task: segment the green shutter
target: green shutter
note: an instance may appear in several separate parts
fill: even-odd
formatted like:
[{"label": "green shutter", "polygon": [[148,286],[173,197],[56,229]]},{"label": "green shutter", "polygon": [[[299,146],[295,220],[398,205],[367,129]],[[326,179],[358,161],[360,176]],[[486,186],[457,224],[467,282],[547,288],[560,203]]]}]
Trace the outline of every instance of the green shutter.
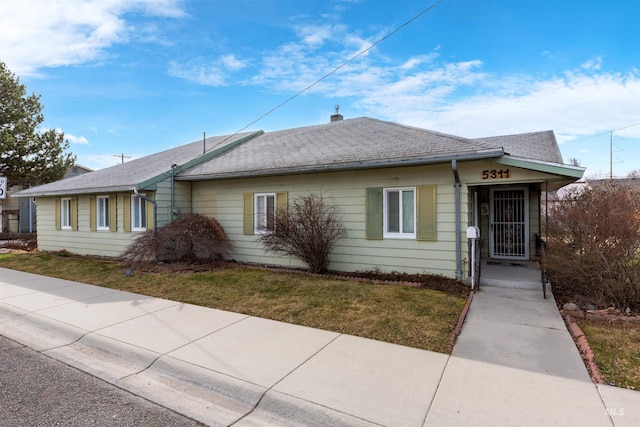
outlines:
[{"label": "green shutter", "polygon": [[123,210],[124,230],[126,232],[131,232],[131,194],[124,194],[122,198],[123,200]]},{"label": "green shutter", "polygon": [[279,212],[280,210],[284,210],[286,211],[288,207],[288,193],[286,192],[280,192],[276,193],[276,212]]},{"label": "green shutter", "polygon": [[379,240],[383,238],[383,188],[368,188],[366,191],[366,238],[372,240]]},{"label": "green shutter", "polygon": [[96,196],[90,196],[89,202],[90,206],[90,230],[92,231],[96,231],[97,227],[97,211]]},{"label": "green shutter", "polygon": [[436,231],[436,186],[421,186],[417,188],[417,199],[418,221],[417,240],[428,241],[433,241],[437,240]]},{"label": "green shutter", "polygon": [[61,230],[61,199],[59,198],[55,200],[55,226],[56,230]]},{"label": "green shutter", "polygon": [[253,193],[243,193],[243,234],[248,235],[254,234],[254,207],[253,205],[254,201],[254,197]]},{"label": "green shutter", "polygon": [[108,216],[109,214],[109,232],[117,232],[117,195],[113,194],[108,196],[109,211]]},{"label": "green shutter", "polygon": [[71,200],[70,207],[71,211],[70,216],[71,214],[71,226],[72,230],[77,231],[78,229],[78,198],[76,197],[72,197]]}]

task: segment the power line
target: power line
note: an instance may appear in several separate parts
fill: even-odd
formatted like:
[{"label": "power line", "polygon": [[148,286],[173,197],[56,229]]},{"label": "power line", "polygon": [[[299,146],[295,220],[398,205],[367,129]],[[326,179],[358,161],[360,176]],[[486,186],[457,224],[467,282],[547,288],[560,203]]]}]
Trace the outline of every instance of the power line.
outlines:
[{"label": "power line", "polygon": [[640,125],[640,122],[629,125],[620,128],[602,132],[601,133],[582,138],[581,138],[574,140],[568,141],[564,144],[579,142],[602,136],[611,134],[615,132],[633,127],[638,126]]},{"label": "power line", "polygon": [[[312,88],[341,69],[345,67],[386,40],[405,27],[417,20],[423,15],[430,11],[445,0],[437,0],[437,1],[424,9],[407,21],[397,27],[349,59],[338,66],[328,73],[318,79],[287,99],[271,109],[226,138],[215,146],[219,146],[228,140],[282,107]],[[210,150],[214,148],[213,146]]]}]

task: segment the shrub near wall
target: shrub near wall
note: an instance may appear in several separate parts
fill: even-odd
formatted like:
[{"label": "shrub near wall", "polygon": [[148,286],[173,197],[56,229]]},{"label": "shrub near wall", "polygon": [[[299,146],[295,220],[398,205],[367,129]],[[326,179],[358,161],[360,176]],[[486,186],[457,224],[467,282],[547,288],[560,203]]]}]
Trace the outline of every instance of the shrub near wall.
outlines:
[{"label": "shrub near wall", "polygon": [[549,222],[548,265],[550,277],[555,286],[567,294],[576,294],[589,297],[599,308],[613,307],[624,310],[640,311],[640,193],[630,186],[612,183],[570,194],[550,210]]},{"label": "shrub near wall", "polygon": [[124,257],[134,262],[158,261],[173,262],[209,262],[221,260],[234,248],[223,228],[215,219],[197,214],[185,214],[155,231],[149,230],[140,235],[128,248],[124,253]]}]

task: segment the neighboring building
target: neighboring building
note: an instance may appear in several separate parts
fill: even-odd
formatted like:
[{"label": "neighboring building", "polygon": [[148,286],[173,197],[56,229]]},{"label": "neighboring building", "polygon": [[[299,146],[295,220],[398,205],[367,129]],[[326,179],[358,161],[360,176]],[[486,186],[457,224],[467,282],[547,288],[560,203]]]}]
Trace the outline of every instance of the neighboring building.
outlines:
[{"label": "neighboring building", "polygon": [[640,178],[636,177],[629,177],[627,178],[621,178],[599,179],[586,179],[586,184],[591,188],[595,188],[599,187],[603,185],[612,185],[627,186],[636,189],[640,189]]},{"label": "neighboring building", "polygon": [[319,193],[338,207],[347,232],[330,256],[330,269],[342,271],[372,270],[432,273],[463,279],[468,272],[469,256],[466,228],[471,225],[479,225],[484,258],[527,260],[535,258],[535,236],[540,234],[540,191],[551,191],[582,178],[584,168],[564,164],[553,131],[475,139],[470,139],[368,118],[344,120],[336,114],[331,123],[266,133],[261,131],[209,138],[109,168],[19,192],[19,197],[36,197],[38,209],[38,245],[41,250],[56,250],[119,257],[138,232],[170,222],[175,215],[191,212],[217,218],[236,247],[232,257],[238,261],[301,267],[299,260],[266,253],[259,240],[260,227],[278,206],[286,206],[289,200],[310,193]]},{"label": "neighboring building", "polygon": [[[15,195],[24,189],[20,186],[11,186],[8,190],[7,198],[0,201],[0,214],[1,218],[0,225],[0,232],[25,233],[35,233],[37,229],[37,222],[36,218],[37,211],[35,201],[31,198],[16,198]],[[65,174],[64,179],[93,171],[92,169],[77,165],[73,165]]]}]

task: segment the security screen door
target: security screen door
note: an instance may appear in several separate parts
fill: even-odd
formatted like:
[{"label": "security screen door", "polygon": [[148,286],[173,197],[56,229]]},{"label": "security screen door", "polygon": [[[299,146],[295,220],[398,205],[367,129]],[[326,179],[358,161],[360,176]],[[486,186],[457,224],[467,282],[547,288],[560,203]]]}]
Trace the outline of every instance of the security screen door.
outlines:
[{"label": "security screen door", "polygon": [[529,233],[528,190],[524,188],[512,188],[508,189],[491,189],[490,236],[490,258],[522,260],[529,258]]}]

